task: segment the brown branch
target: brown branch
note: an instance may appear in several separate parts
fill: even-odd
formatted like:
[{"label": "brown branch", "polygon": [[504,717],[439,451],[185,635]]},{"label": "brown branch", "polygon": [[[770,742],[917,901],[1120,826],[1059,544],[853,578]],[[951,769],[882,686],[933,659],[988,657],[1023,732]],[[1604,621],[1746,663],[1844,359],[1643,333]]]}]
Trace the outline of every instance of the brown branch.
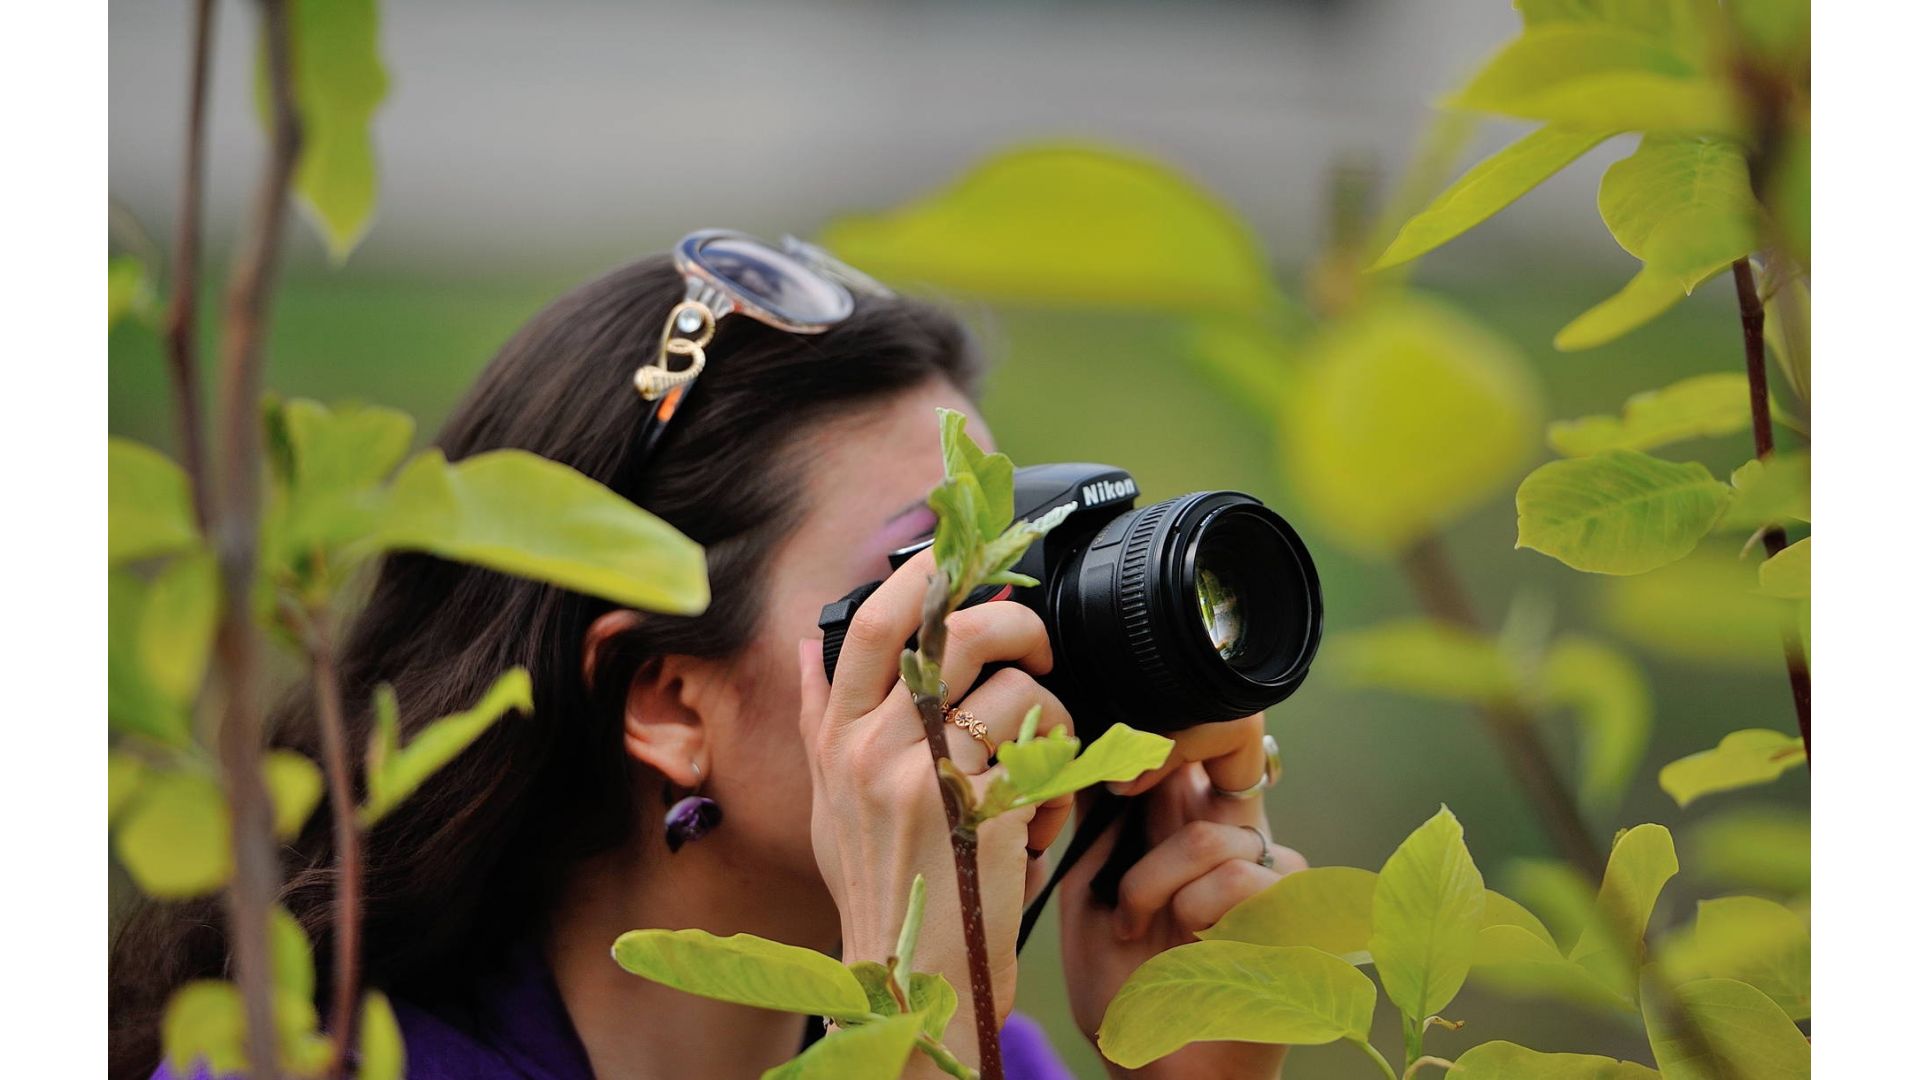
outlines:
[{"label": "brown branch", "polygon": [[[1758,293],[1749,259],[1743,257],[1734,263],[1733,271],[1739,303],[1756,458],[1769,459],[1774,452],[1764,334],[1764,305]],[[1811,736],[1811,706],[1810,675],[1804,644],[1790,623],[1782,627],[1783,654],[1800,733],[1810,762]],[[1769,525],[1763,531],[1762,538],[1769,558],[1780,553],[1787,545],[1785,532],[1779,525]]]},{"label": "brown branch", "polygon": [[262,458],[260,416],[264,342],[299,137],[291,80],[290,32],[285,0],[260,0],[272,105],[269,155],[234,264],[226,300],[219,390],[223,483],[208,533],[222,574],[223,605],[215,640],[222,713],[217,745],[221,776],[230,806],[234,872],[226,897],[233,962],[246,1005],[249,1074],[257,1079],[278,1076],[268,913],[278,890],[279,876],[270,802],[260,767],[264,738],[260,695],[259,632],[252,617]]},{"label": "brown branch", "polygon": [[[979,877],[976,835],[956,792],[943,778],[942,762],[950,760],[946,735],[945,686],[940,693],[914,693],[913,698],[922,723],[942,797],[954,859],[980,1063],[981,1080],[1003,1080],[1004,1073]],[[945,618],[952,606],[945,574],[936,573],[929,586],[919,638],[919,656],[937,669],[943,661],[946,639]]]},{"label": "brown branch", "polygon": [[182,460],[191,483],[197,520],[203,531],[208,527],[210,491],[203,442],[196,343],[200,223],[202,200],[206,101],[215,12],[213,0],[197,0],[194,18],[194,48],[191,69],[184,170],[175,227],[169,303],[165,318],[164,332],[179,429]]},{"label": "brown branch", "polygon": [[[1604,874],[1606,857],[1583,820],[1575,798],[1557,772],[1530,712],[1518,702],[1484,702],[1479,709],[1510,770],[1532,803],[1561,855],[1596,884]],[[1435,619],[1477,633],[1482,631],[1469,599],[1437,536],[1429,534],[1412,545],[1403,555],[1402,564],[1422,607]]]},{"label": "brown branch", "polygon": [[309,613],[305,637],[312,668],[314,699],[322,737],[335,849],[336,885],[332,945],[332,999],[329,1032],[332,1045],[332,1076],[344,1080],[347,1076],[358,999],[362,900],[361,840],[353,787],[345,720],[335,654],[325,610]]}]

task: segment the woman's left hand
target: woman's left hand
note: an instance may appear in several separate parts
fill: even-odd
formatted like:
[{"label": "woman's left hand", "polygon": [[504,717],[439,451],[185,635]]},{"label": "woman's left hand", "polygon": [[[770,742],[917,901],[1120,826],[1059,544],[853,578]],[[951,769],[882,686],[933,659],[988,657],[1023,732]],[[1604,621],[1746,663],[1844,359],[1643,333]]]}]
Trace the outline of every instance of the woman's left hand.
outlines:
[{"label": "woman's left hand", "polygon": [[[1145,794],[1150,849],[1121,879],[1118,906],[1110,909],[1092,899],[1088,884],[1111,850],[1118,828],[1110,828],[1063,880],[1060,890],[1063,952],[1072,1012],[1081,1031],[1092,1041],[1110,1001],[1135,968],[1159,952],[1192,941],[1234,906],[1307,863],[1296,851],[1266,841],[1273,867],[1259,865],[1263,838],[1270,835],[1262,798],[1232,799],[1216,794],[1213,787],[1236,792],[1259,784],[1265,774],[1264,717],[1258,715],[1179,731],[1166,765],[1119,789],[1122,794]],[[1286,1047],[1250,1043],[1210,1042],[1194,1044],[1131,1073],[1107,1064],[1114,1076],[1253,1078],[1268,1080],[1278,1074]]]}]

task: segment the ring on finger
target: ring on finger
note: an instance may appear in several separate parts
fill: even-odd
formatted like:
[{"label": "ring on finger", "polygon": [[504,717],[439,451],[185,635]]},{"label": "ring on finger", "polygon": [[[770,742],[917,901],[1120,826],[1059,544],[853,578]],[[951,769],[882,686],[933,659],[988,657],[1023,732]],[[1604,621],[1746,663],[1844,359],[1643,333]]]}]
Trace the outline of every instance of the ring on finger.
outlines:
[{"label": "ring on finger", "polygon": [[945,715],[948,722],[965,731],[973,738],[987,748],[990,757],[994,749],[988,738],[986,723],[973,715],[970,711],[949,705],[945,710]]},{"label": "ring on finger", "polygon": [[1277,741],[1271,734],[1262,736],[1262,746],[1264,757],[1262,778],[1246,788],[1235,790],[1224,789],[1216,784],[1211,786],[1213,793],[1218,797],[1237,800],[1243,800],[1257,797],[1276,783],[1281,773],[1281,763]]},{"label": "ring on finger", "polygon": [[1271,851],[1269,841],[1261,831],[1253,826],[1245,824],[1238,826],[1254,835],[1260,846],[1259,854],[1253,861],[1263,868],[1271,870],[1274,866],[1274,861]]}]

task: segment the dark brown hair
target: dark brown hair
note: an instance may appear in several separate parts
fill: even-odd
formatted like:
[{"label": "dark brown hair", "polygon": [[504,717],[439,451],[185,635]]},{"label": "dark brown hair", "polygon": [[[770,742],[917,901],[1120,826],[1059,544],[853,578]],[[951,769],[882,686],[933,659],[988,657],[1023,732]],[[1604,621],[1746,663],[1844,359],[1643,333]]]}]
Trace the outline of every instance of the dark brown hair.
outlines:
[{"label": "dark brown hair", "polygon": [[[799,514],[797,436],[893,394],[942,376],[972,395],[979,364],[962,327],[942,310],[908,299],[861,297],[851,318],[821,335],[790,335],[740,317],[726,320],[708,351],[712,360],[660,445],[643,462],[634,451],[644,403],[632,389],[631,374],[657,350],[660,327],[684,287],[668,259],[652,257],[575,289],[541,311],[504,346],[435,440],[451,460],[496,448],[521,448],[569,465],[659,515],[706,548],[713,601],[698,617],[650,616],[597,654],[592,693],[581,676],[583,635],[609,602],[414,553],[386,558],[343,644],[340,669],[352,743],[364,746],[375,686],[393,684],[406,728],[471,705],[502,671],[523,664],[532,674],[534,714],[499,723],[373,829],[364,843],[364,976],[368,983],[423,1002],[453,994],[516,945],[536,935],[571,865],[626,839],[633,820],[633,774],[621,749],[621,702],[632,679],[650,659],[671,654],[723,657],[743,647],[757,621],[767,557]],[[110,953],[112,1075],[143,1078],[158,1062],[157,1020],[170,990],[187,979],[222,975],[228,966],[217,900],[175,905],[141,904],[124,923]],[[286,852],[285,904],[309,931],[325,983],[333,874],[325,809]],[[276,713],[275,741],[318,757],[318,738],[306,688],[299,688]]]}]

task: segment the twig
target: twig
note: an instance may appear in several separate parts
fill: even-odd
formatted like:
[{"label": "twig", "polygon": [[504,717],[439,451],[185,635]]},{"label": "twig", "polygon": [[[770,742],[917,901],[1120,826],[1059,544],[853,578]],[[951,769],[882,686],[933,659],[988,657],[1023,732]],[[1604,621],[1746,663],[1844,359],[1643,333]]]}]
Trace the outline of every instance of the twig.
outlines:
[{"label": "twig", "polygon": [[325,611],[316,611],[307,616],[305,638],[311,662],[314,698],[322,736],[324,764],[329,787],[336,870],[335,912],[332,943],[332,1002],[329,1029],[332,1046],[332,1077],[346,1078],[358,997],[362,887],[361,842],[349,760],[349,750],[335,654]]},{"label": "twig", "polygon": [[1443,1070],[1451,1070],[1456,1063],[1448,1059],[1432,1055],[1424,1055],[1413,1061],[1408,1065],[1402,1076],[1401,1080],[1411,1080],[1421,1067],[1436,1066]]},{"label": "twig", "polygon": [[916,1036],[916,1047],[944,1072],[961,1080],[979,1080],[980,1074],[963,1063],[956,1057],[939,1041],[922,1032]]},{"label": "twig", "polygon": [[[1562,856],[1596,884],[1603,876],[1606,858],[1584,821],[1574,797],[1556,771],[1530,712],[1516,701],[1484,702],[1479,709],[1509,768],[1531,800]],[[1470,602],[1438,537],[1430,534],[1415,542],[1403,555],[1402,565],[1423,608],[1434,618],[1476,633],[1481,629]]]},{"label": "twig", "polygon": [[[943,693],[913,693],[938,778],[953,851],[980,1062],[979,1074],[985,1080],[1002,1080],[1003,1073],[991,967],[988,953],[977,858],[977,840],[974,828],[966,819],[959,793],[944,780],[941,762],[949,760]],[[945,618],[951,606],[946,575],[937,572],[930,582],[917,649],[923,662],[937,670],[943,661],[946,639]]]},{"label": "twig", "polygon": [[260,415],[263,343],[299,138],[291,81],[290,33],[285,0],[261,0],[272,109],[270,149],[244,238],[237,252],[226,303],[219,396],[225,482],[208,531],[219,565],[224,599],[215,642],[223,711],[217,742],[221,776],[231,810],[234,875],[226,896],[232,952],[246,1008],[249,1075],[260,1079],[279,1075],[268,915],[279,881],[270,805],[260,766],[264,735],[259,680],[259,634],[251,615],[257,545],[261,448]]},{"label": "twig", "polygon": [[[1764,305],[1758,294],[1749,259],[1742,257],[1732,265],[1742,326],[1756,458],[1769,459],[1774,453],[1764,335]],[[1789,624],[1782,627],[1783,653],[1800,732],[1810,762],[1811,732],[1810,675],[1804,645],[1795,629]],[[1765,527],[1762,538],[1770,559],[1788,546],[1784,530],[1776,524]]]},{"label": "twig", "polygon": [[1399,1075],[1388,1061],[1383,1054],[1366,1039],[1348,1036],[1346,1040],[1366,1054],[1376,1065],[1388,1080],[1398,1080]]},{"label": "twig", "polygon": [[169,301],[164,330],[185,470],[191,479],[196,518],[203,531],[208,526],[210,489],[203,443],[196,341],[200,226],[202,200],[206,101],[214,21],[214,0],[196,0],[194,20],[194,48],[191,67],[189,106],[182,187],[175,225]]}]

